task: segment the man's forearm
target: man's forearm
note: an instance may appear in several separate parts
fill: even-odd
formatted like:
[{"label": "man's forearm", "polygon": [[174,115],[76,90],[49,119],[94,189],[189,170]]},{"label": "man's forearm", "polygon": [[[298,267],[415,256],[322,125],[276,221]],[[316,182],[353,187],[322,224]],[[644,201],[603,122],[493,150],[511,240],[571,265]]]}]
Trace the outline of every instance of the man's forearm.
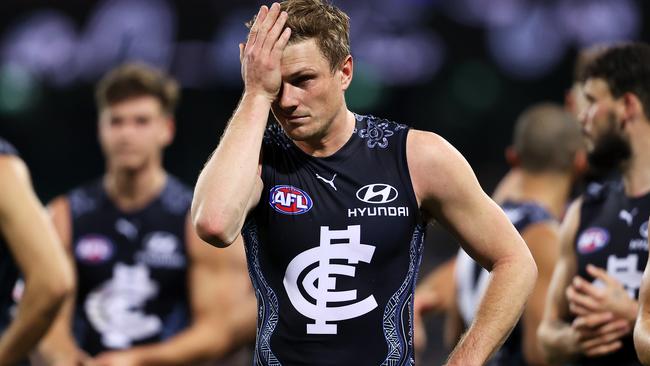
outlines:
[{"label": "man's forearm", "polygon": [[530,255],[509,259],[503,259],[496,263],[491,273],[490,281],[473,323],[449,357],[448,365],[482,365],[505,340],[521,315],[525,303],[534,286],[537,274],[536,267]]},{"label": "man's forearm", "polygon": [[189,365],[197,363],[221,358],[233,351],[236,344],[226,332],[218,332],[216,328],[206,324],[198,324],[188,328],[182,332],[163,342],[140,346],[135,347],[126,352],[133,352],[138,360],[137,364],[141,366],[174,366]]},{"label": "man's forearm", "polygon": [[637,355],[642,364],[647,366],[650,365],[650,322],[646,314],[640,314],[634,329],[634,343]]},{"label": "man's forearm", "polygon": [[263,97],[245,94],[242,99],[217,148],[201,173],[196,184],[194,199],[192,205],[192,215],[193,221],[201,238],[213,244],[218,241],[228,244],[235,239],[246,212],[245,211],[255,187],[258,176],[258,166],[260,153],[264,132],[270,109],[270,102]]},{"label": "man's forearm", "polygon": [[570,361],[578,355],[575,347],[577,334],[568,323],[558,320],[551,322],[542,322],[538,335],[546,361],[550,363],[558,363]]},{"label": "man's forearm", "polygon": [[0,364],[12,364],[25,359],[48,329],[65,299],[67,289],[60,289],[52,288],[46,284],[41,285],[37,282],[48,282],[37,280],[31,283],[28,281],[26,285],[25,293],[18,307],[17,317],[3,335],[0,339]]}]

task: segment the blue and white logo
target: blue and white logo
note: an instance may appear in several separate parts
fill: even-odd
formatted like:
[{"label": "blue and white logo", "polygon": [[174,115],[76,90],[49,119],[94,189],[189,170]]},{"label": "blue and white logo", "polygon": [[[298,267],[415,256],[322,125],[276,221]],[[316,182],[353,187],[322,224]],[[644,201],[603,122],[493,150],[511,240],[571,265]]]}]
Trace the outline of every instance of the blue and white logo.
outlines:
[{"label": "blue and white logo", "polygon": [[606,246],[609,241],[610,237],[608,231],[602,228],[596,227],[592,227],[583,231],[580,235],[577,244],[577,248],[579,253],[584,254],[589,254],[597,251],[601,249]]},{"label": "blue and white logo", "polygon": [[299,215],[308,212],[313,206],[313,201],[309,195],[304,191],[295,187],[287,185],[278,185],[271,189],[269,197],[269,203],[274,210],[280,213],[290,215]]},{"label": "blue and white logo", "polygon": [[75,253],[76,257],[82,262],[90,264],[100,264],[106,262],[113,256],[114,250],[114,246],[108,238],[98,234],[88,234],[79,239],[76,246]]},{"label": "blue and white logo", "polygon": [[387,184],[369,184],[359,189],[356,193],[356,197],[360,200],[367,203],[376,204],[383,204],[391,202],[395,200],[398,196],[398,191],[393,187]]}]

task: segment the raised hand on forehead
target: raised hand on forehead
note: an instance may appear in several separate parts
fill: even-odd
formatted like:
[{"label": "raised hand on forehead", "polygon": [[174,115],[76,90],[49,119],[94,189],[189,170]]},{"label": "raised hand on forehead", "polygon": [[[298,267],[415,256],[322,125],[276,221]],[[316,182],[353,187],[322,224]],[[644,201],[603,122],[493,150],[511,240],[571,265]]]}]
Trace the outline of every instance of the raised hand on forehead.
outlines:
[{"label": "raised hand on forehead", "polygon": [[251,28],[246,44],[240,44],[240,58],[242,66],[242,75],[245,86],[245,93],[260,95],[274,100],[280,91],[281,83],[281,61],[283,52],[290,38],[291,30],[284,27],[287,17],[287,13],[282,11],[279,3],[273,3],[270,9],[265,6],[261,7]]}]

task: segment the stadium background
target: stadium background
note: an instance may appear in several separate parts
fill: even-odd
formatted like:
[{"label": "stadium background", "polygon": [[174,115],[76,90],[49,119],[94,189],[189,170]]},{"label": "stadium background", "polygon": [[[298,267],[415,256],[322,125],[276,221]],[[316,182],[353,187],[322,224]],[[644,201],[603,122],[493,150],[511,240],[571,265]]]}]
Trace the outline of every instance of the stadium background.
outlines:
[{"label": "stadium background", "polygon": [[[183,88],[180,106],[176,114],[177,132],[175,143],[168,149],[164,160],[169,171],[193,185],[201,167],[214,147],[241,93],[237,43],[246,38],[247,31],[243,24],[262,2],[257,1],[73,0],[7,0],[0,2],[0,134],[14,143],[31,169],[36,190],[44,201],[102,173],[103,161],[96,140],[96,113],[92,86],[106,70],[124,61],[140,60],[165,69],[178,78]],[[622,40],[648,40],[648,1],[635,0],[337,0],[333,1],[351,16],[351,40],[355,66],[354,80],[346,98],[351,109],[358,113],[369,113],[441,134],[462,152],[474,168],[484,189],[489,193],[507,168],[502,154],[511,139],[511,128],[519,112],[533,103],[546,100],[562,102],[571,81],[576,50],[595,43]],[[431,228],[421,274],[454,252],[456,244],[436,227]],[[441,318],[435,317],[428,321],[430,340],[424,364],[441,359],[446,353],[440,343]]]}]

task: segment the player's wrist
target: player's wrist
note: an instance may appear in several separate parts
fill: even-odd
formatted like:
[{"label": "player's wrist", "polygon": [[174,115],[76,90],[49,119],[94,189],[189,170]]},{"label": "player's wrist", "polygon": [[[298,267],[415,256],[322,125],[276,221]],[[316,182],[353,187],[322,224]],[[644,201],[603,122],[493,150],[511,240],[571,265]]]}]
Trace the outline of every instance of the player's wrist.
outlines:
[{"label": "player's wrist", "polygon": [[261,105],[269,108],[277,96],[262,90],[258,89],[246,88],[243,95],[242,99],[242,103],[251,103],[255,105]]}]

